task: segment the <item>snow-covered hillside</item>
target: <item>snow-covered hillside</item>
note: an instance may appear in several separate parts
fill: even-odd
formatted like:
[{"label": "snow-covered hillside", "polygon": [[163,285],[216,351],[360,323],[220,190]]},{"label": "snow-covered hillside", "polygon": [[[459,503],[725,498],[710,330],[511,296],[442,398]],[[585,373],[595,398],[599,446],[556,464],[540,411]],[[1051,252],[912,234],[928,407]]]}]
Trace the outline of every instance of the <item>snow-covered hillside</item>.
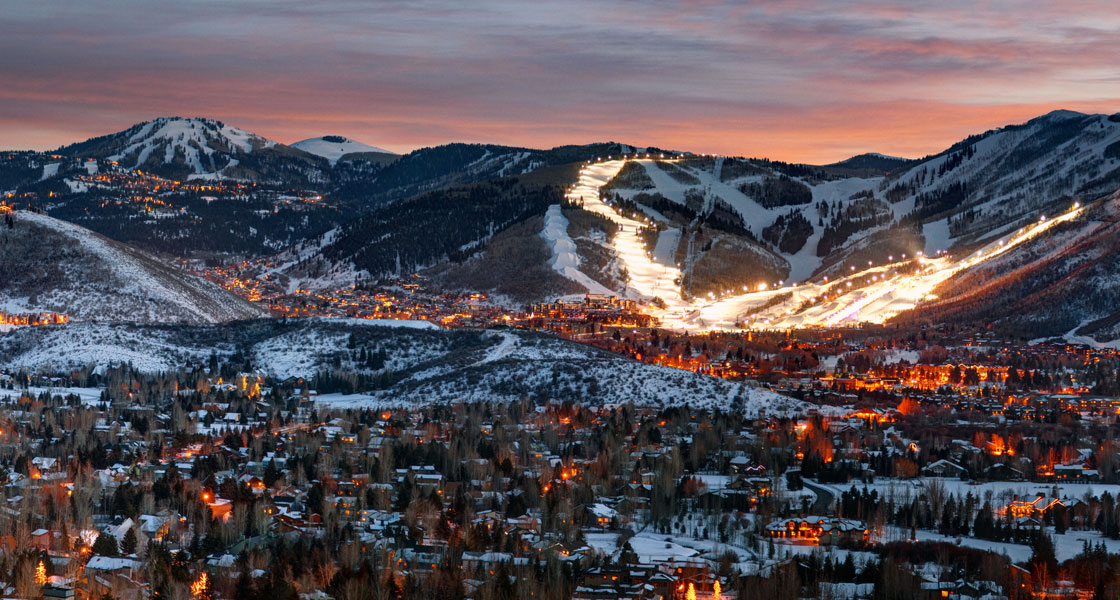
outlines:
[{"label": "snow-covered hillside", "polygon": [[328,159],[332,165],[336,163],[345,155],[358,153],[395,154],[389,151],[362,143],[345,137],[333,135],[306,139],[290,144],[294,148]]},{"label": "snow-covered hillside", "polygon": [[[841,169],[847,161],[825,168],[728,157],[701,157],[672,161],[642,159],[630,173],[610,185],[611,194],[636,203],[641,210],[668,229],[697,228],[706,216],[727,209],[743,228],[760,237],[791,264],[785,277],[751,283],[798,282],[867,265],[868,260],[883,262],[892,254],[936,253],[1000,233],[1057,206],[1067,206],[1073,199],[1092,200],[1120,188],[1120,117],[1056,111],[1021,125],[1009,126],[969,138],[934,156],[908,163],[905,169],[886,176],[868,176]],[[896,168],[906,161],[871,155],[850,158],[861,166],[871,158],[891,161]],[[683,218],[666,216],[666,206],[687,209]]]},{"label": "snow-covered hillside", "polygon": [[[174,326],[83,323],[57,327],[25,328],[0,337],[0,363],[29,370],[60,371],[128,362],[141,371],[164,371],[205,364],[212,352],[223,358],[245,349],[258,369],[274,377],[312,377],[320,370],[331,369],[370,374],[392,372],[393,383],[384,389],[353,395],[324,397],[323,401],[340,406],[515,400],[523,396],[590,403],[637,403],[656,406],[679,405],[733,407],[752,415],[804,414],[812,405],[754,387],[681,370],[648,365],[584,345],[526,331],[441,330],[422,322],[375,322],[339,319],[299,319],[244,322],[212,326]],[[355,358],[362,352],[386,356],[385,366],[373,370]]]},{"label": "snow-covered hillside", "polygon": [[209,282],[182,272],[134,248],[112,241],[81,227],[37,213],[16,211],[13,227],[0,229],[0,247],[4,247],[4,260],[0,262],[0,303],[7,312],[54,312],[68,315],[71,321],[117,321],[173,323],[209,323],[265,316],[264,311]]},{"label": "snow-covered hillside", "polygon": [[332,165],[317,156],[279,144],[256,134],[215,120],[203,118],[163,117],[135,125],[124,131],[95,138],[59,149],[58,153],[71,157],[103,159],[113,161],[126,168],[150,171],[170,178],[186,180],[206,180],[225,179],[263,181],[324,181]]},{"label": "snow-covered hillside", "polygon": [[1069,342],[1120,348],[1120,246],[1116,242],[1120,234],[1120,193],[1087,206],[1079,217],[1054,227],[1051,231],[959,275],[937,289],[937,300],[926,303],[921,310],[903,315],[901,321],[972,323],[1027,338],[1063,338]]},{"label": "snow-covered hillside", "polygon": [[[753,321],[762,326],[819,325],[866,319],[879,322],[921,302],[937,286],[1042,231],[1031,225],[1046,217],[1081,218],[1068,212],[1075,202],[1090,202],[1120,187],[1120,117],[1056,111],[1022,125],[1010,126],[966,139],[943,152],[917,161],[893,160],[891,174],[839,164],[822,167],[729,157],[636,158],[601,162],[584,167],[580,185],[568,191],[569,201],[610,219],[620,227],[612,247],[631,275],[626,287],[615,290],[663,300],[671,307],[666,319],[681,326],[726,327]],[[930,257],[914,275],[914,258]],[[861,161],[886,157],[863,155]],[[948,258],[959,251],[960,261]]]}]

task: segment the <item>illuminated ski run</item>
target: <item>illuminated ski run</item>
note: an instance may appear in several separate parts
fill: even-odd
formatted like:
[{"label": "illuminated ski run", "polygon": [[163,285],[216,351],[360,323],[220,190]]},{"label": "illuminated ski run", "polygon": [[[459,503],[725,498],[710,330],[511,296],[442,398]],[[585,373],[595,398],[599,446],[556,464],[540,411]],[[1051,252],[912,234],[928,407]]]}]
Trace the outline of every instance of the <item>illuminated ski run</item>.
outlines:
[{"label": "illuminated ski run", "polygon": [[1078,204],[1057,217],[1042,219],[1010,235],[1004,236],[959,259],[949,255],[934,257],[921,256],[868,268],[845,277],[820,283],[803,283],[791,285],[763,284],[766,289],[712,298],[683,299],[680,290],[681,270],[675,265],[656,261],[643,245],[639,230],[652,224],[651,218],[623,216],[600,200],[599,188],[615,177],[625,164],[626,160],[610,160],[584,166],[577,183],[568,193],[568,200],[583,204],[584,209],[606,217],[620,227],[612,243],[615,251],[627,269],[630,279],[623,294],[648,300],[661,299],[665,308],[650,307],[650,313],[662,320],[663,327],[696,331],[748,329],[778,329],[839,326],[861,323],[880,323],[931,298],[934,288],[958,273],[1000,255],[1048,230],[1055,225],[1076,218],[1083,210]]}]

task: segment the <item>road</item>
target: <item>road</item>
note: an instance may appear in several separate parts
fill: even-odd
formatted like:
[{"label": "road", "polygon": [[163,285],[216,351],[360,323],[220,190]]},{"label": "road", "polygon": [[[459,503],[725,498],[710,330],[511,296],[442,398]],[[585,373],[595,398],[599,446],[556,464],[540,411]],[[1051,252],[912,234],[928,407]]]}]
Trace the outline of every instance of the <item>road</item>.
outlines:
[{"label": "road", "polygon": [[835,495],[832,490],[803,478],[802,482],[804,486],[816,494],[816,500],[812,506],[812,514],[817,515],[826,516],[831,514],[835,499]]}]

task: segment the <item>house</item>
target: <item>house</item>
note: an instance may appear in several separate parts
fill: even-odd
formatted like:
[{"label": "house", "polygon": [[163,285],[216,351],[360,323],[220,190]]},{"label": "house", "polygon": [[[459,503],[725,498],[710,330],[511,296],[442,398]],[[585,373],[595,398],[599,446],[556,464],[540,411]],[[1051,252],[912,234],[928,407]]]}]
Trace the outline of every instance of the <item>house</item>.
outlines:
[{"label": "house", "polygon": [[587,506],[588,512],[590,516],[594,521],[595,525],[601,528],[608,528],[614,520],[618,517],[617,511],[601,503],[596,503]]},{"label": "house", "polygon": [[974,581],[961,579],[949,581],[925,581],[921,583],[921,589],[926,600],[940,600],[945,598],[960,600],[985,598],[992,599],[1004,597],[1002,586],[993,581],[978,580]]},{"label": "house", "polygon": [[948,460],[943,459],[935,462],[925,467],[924,472],[926,475],[942,477],[957,477],[959,478],[967,476],[967,470],[959,464]]},{"label": "house", "polygon": [[766,535],[774,538],[793,539],[801,539],[821,545],[834,545],[865,541],[869,538],[869,531],[866,524],[861,521],[821,516],[807,516],[782,519],[770,523],[765,530]]},{"label": "house", "polygon": [[1066,506],[1064,502],[1057,498],[1049,498],[1040,492],[1035,499],[1021,499],[1016,497],[1007,505],[1000,512],[1005,515],[1014,518],[1019,518],[1024,517],[1028,518],[1041,519],[1051,510],[1059,506],[1064,507]]},{"label": "house", "polygon": [[1001,481],[1016,481],[1024,479],[1024,472],[1004,463],[996,463],[984,469],[983,473],[985,479]]},{"label": "house", "polygon": [[51,543],[53,536],[50,530],[41,528],[31,532],[31,540],[32,546],[40,550],[46,551],[51,549]]},{"label": "house", "polygon": [[1100,480],[1099,470],[1091,469],[1084,465],[1076,463],[1073,464],[1058,464],[1053,467],[1054,479],[1068,481],[1086,481],[1095,482]]}]

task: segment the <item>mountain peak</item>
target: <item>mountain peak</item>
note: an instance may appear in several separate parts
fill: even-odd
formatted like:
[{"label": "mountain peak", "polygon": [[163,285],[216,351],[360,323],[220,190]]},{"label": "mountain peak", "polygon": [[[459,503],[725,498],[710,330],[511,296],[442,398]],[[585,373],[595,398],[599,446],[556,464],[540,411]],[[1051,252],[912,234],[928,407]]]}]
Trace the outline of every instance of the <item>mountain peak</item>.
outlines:
[{"label": "mountain peak", "polygon": [[396,154],[384,149],[372,146],[338,135],[328,135],[320,137],[307,139],[292,143],[291,147],[328,159],[332,164],[337,163],[344,155],[359,153],[372,153],[394,155]]},{"label": "mountain peak", "polygon": [[197,117],[166,116],[139,123],[123,131],[95,138],[59,149],[58,153],[76,157],[101,158],[117,162],[125,168],[140,168],[173,178],[191,179],[252,178],[246,167],[250,156],[261,151],[277,148],[276,142],[240,128],[213,119]]},{"label": "mountain peak", "polygon": [[826,166],[835,167],[840,167],[854,169],[868,169],[887,172],[897,168],[905,164],[911,160],[906,158],[891,156],[874,152],[870,152],[857,155],[836,163],[831,164]]},{"label": "mountain peak", "polygon": [[1087,116],[1085,113],[1064,109],[1057,109],[1047,113],[1041,117],[1042,119],[1053,120],[1066,120],[1075,118],[1079,118]]},{"label": "mountain peak", "polygon": [[[164,140],[174,143],[181,147],[190,146],[193,141],[204,147],[211,146],[214,142],[223,143],[231,148],[250,153],[255,149],[275,146],[276,142],[239,128],[227,125],[220,121],[208,118],[171,116],[159,118],[138,124],[118,135],[126,135],[133,146]],[[127,154],[127,150],[118,155],[117,159]]]}]

